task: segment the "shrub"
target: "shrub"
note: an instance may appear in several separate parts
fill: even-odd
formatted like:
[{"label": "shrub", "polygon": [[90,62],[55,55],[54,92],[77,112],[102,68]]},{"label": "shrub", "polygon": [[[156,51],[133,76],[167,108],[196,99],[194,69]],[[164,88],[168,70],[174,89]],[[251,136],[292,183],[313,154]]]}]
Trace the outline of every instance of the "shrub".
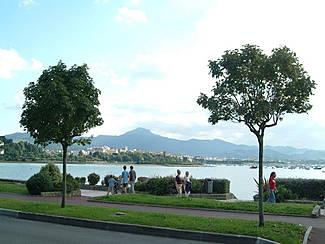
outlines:
[{"label": "shrub", "polygon": [[283,186],[297,196],[297,198],[301,199],[316,200],[318,201],[323,199],[325,191],[325,180],[309,179],[277,179],[277,185],[278,187]]},{"label": "shrub", "polygon": [[135,191],[145,192],[146,190],[146,182],[141,181],[137,181],[135,184]]},{"label": "shrub", "polygon": [[158,195],[163,195],[174,194],[176,193],[175,182],[175,181],[174,177],[170,176],[166,176],[168,177],[164,177],[152,178],[147,181],[145,189],[148,192],[151,194]]},{"label": "shrub", "polygon": [[203,188],[204,180],[198,179],[191,179],[192,186],[191,193],[201,193],[205,192],[202,190],[204,190]]},{"label": "shrub", "polygon": [[290,189],[288,189],[284,186],[279,185],[281,186],[277,187],[276,200],[278,202],[284,202],[285,200],[292,199],[290,200],[294,199],[297,199],[297,195],[293,193],[292,192]]},{"label": "shrub", "polygon": [[44,166],[41,168],[39,173],[44,173],[50,176],[51,181],[53,185],[53,188],[49,190],[52,191],[56,191],[61,189],[62,180],[62,176],[59,167],[52,163],[48,163],[48,164]]},{"label": "shrub", "polygon": [[100,177],[99,175],[95,173],[92,173],[88,175],[87,180],[88,178],[88,183],[91,185],[95,185],[99,182],[100,178]]},{"label": "shrub", "polygon": [[230,191],[230,181],[226,179],[213,179],[213,193],[222,194],[231,192]]},{"label": "shrub", "polygon": [[71,193],[73,191],[78,190],[80,189],[80,185],[79,181],[70,174],[67,174],[66,179],[66,187],[67,193]]},{"label": "shrub", "polygon": [[78,181],[80,186],[81,186],[85,185],[86,181],[86,177],[75,177],[75,181],[76,179]]},{"label": "shrub", "polygon": [[44,172],[43,173],[39,173],[35,174],[28,179],[26,183],[26,188],[27,186],[28,192],[32,195],[40,195],[41,192],[47,192],[53,190],[53,184],[51,180],[51,176],[48,174]]}]

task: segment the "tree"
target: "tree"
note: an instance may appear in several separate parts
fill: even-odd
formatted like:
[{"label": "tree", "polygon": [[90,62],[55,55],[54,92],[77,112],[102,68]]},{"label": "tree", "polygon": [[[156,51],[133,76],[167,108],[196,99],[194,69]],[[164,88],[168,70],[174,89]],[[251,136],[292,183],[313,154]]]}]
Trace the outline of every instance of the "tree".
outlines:
[{"label": "tree", "polygon": [[305,113],[312,108],[309,99],[316,85],[303,68],[298,59],[295,53],[288,48],[284,47],[273,49],[271,55],[266,55],[258,46],[250,45],[245,45],[241,49],[229,50],[224,53],[221,58],[215,61],[209,61],[210,75],[217,81],[212,89],[212,94],[209,98],[206,94],[201,93],[198,98],[197,103],[210,111],[209,122],[215,124],[221,121],[228,121],[244,123],[257,138],[259,149],[259,226],[264,226],[263,201],[263,194],[262,190],[263,182],[263,142],[265,129],[271,127],[276,126],[286,113]]},{"label": "tree", "polygon": [[62,145],[63,172],[62,187],[62,200],[61,207],[65,207],[66,183],[66,170],[67,148],[73,144],[83,144],[90,143],[90,139],[84,139],[79,137],[88,130],[103,123],[100,112],[98,108],[99,104],[98,98],[100,91],[94,87],[93,81],[88,72],[88,68],[86,64],[80,66],[74,65],[68,70],[66,66],[61,60],[57,65],[50,67],[43,72],[36,82],[32,82],[24,89],[25,101],[21,118],[20,123],[22,127],[29,132],[31,136],[35,139],[35,143],[45,146],[51,143],[58,143]]}]

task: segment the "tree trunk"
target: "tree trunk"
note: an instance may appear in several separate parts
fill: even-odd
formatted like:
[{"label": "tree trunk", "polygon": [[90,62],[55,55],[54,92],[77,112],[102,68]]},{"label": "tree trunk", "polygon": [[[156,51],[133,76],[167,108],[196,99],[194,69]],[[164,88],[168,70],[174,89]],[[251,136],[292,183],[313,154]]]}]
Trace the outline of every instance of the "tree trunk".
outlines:
[{"label": "tree trunk", "polygon": [[62,188],[62,197],[61,208],[64,208],[65,207],[66,191],[66,167],[67,151],[67,145],[63,144],[62,143],[63,153],[63,171]]},{"label": "tree trunk", "polygon": [[263,203],[264,199],[263,194],[263,187],[264,183],[263,178],[263,139],[264,135],[263,134],[258,136],[259,150],[259,183],[258,187],[259,199],[259,226],[262,227],[264,226],[264,210]]}]

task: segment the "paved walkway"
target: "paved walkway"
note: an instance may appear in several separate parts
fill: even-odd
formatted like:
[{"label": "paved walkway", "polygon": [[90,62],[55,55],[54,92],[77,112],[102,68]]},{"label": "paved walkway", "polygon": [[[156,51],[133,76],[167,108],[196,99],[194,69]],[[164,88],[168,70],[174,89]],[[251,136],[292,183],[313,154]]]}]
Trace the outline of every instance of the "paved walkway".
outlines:
[{"label": "paved walkway", "polygon": [[[111,203],[88,202],[89,197],[82,196],[80,197],[75,197],[67,198],[67,204],[74,204],[92,206],[99,206],[113,208],[117,208],[123,210],[131,210],[149,212],[155,212],[176,214],[185,215],[199,216],[221,218],[246,219],[258,221],[258,214],[254,213],[242,213],[221,211],[201,210],[182,208],[159,207],[128,204]],[[325,244],[325,217],[316,218],[304,217],[285,216],[271,215],[265,214],[265,221],[278,221],[299,224],[306,226],[306,227],[313,226],[313,230],[311,234],[311,240],[307,243],[312,244]],[[59,205],[62,199],[59,197],[46,197],[23,195],[7,193],[0,193],[0,198],[20,199],[30,201],[42,201],[57,202]],[[91,195],[98,195],[95,193],[85,192],[82,194]]]}]

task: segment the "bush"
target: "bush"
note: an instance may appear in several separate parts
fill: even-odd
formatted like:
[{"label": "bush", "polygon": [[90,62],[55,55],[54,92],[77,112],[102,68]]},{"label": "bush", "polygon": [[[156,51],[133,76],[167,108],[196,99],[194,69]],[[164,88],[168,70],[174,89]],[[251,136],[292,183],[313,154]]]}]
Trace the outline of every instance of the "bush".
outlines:
[{"label": "bush", "polygon": [[290,200],[294,199],[297,199],[297,195],[293,193],[292,192],[290,189],[288,189],[284,186],[279,185],[281,186],[277,187],[276,200],[276,202],[284,202],[285,200],[292,199]]},{"label": "bush", "polygon": [[135,184],[135,191],[140,192],[145,192],[146,190],[146,182],[141,181],[137,181]]},{"label": "bush", "polygon": [[62,176],[58,166],[52,163],[48,163],[48,164],[44,166],[41,168],[39,173],[44,173],[50,176],[51,181],[53,185],[53,188],[49,190],[52,191],[57,191],[61,189],[62,180]]},{"label": "bush", "polygon": [[191,179],[192,186],[191,193],[202,193],[204,192],[203,185],[204,187],[203,183],[204,185],[204,180],[200,179]]},{"label": "bush", "polygon": [[80,185],[79,181],[70,174],[67,174],[66,179],[66,189],[67,193],[72,193],[70,192],[78,190],[80,189]]},{"label": "bush", "polygon": [[283,186],[297,196],[298,199],[303,199],[314,200],[318,201],[323,200],[325,192],[325,180],[309,179],[277,179],[277,185],[278,187]]},{"label": "bush", "polygon": [[175,178],[171,176],[166,176],[168,177],[164,177],[152,178],[147,181],[145,189],[148,192],[151,194],[157,195],[161,195],[176,194],[175,182]]},{"label": "bush", "polygon": [[27,180],[26,185],[27,188],[29,193],[32,195],[40,195],[41,192],[47,192],[53,190],[53,184],[51,180],[51,176],[48,174],[44,172],[43,173],[39,173],[35,174]]},{"label": "bush", "polygon": [[100,178],[100,176],[95,173],[92,173],[88,175],[87,180],[88,178],[88,183],[91,185],[95,185],[99,182]]},{"label": "bush", "polygon": [[76,179],[79,183],[79,186],[81,186],[85,185],[86,181],[86,177],[75,177],[75,181]]},{"label": "bush", "polygon": [[230,181],[226,179],[213,179],[213,193],[222,194],[231,192],[230,191]]}]

